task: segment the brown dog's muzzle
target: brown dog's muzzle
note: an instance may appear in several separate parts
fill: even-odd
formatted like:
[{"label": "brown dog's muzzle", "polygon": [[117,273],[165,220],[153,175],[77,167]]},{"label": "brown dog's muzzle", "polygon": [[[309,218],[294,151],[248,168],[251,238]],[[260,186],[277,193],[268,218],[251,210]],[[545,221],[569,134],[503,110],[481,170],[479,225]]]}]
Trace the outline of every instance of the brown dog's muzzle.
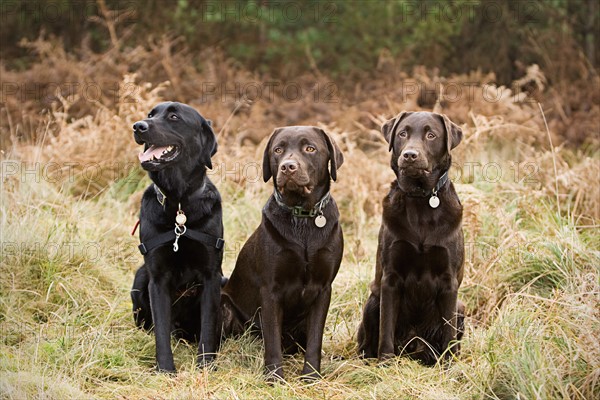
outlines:
[{"label": "brown dog's muzzle", "polygon": [[305,168],[297,160],[289,158],[291,159],[286,159],[279,164],[277,178],[277,183],[278,189],[282,194],[288,191],[297,192],[307,194],[312,191],[312,187],[310,187],[310,178],[306,172]]},{"label": "brown dog's muzzle", "polygon": [[403,149],[398,160],[398,165],[402,173],[409,176],[427,174],[430,172],[428,163],[426,158],[421,150],[414,148]]}]

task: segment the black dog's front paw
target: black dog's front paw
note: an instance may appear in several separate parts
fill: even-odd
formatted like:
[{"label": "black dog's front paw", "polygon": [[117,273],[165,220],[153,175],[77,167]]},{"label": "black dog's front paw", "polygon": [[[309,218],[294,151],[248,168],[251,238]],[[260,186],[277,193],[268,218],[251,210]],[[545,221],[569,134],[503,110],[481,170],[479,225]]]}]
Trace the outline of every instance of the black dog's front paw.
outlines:
[{"label": "black dog's front paw", "polygon": [[177,371],[174,365],[173,366],[163,367],[165,368],[158,366],[156,368],[157,372],[162,374],[175,375],[177,374]]},{"label": "black dog's front paw", "polygon": [[214,362],[216,358],[216,354],[212,353],[207,353],[205,354],[200,354],[197,359],[197,367],[200,369],[204,369],[214,367]]}]

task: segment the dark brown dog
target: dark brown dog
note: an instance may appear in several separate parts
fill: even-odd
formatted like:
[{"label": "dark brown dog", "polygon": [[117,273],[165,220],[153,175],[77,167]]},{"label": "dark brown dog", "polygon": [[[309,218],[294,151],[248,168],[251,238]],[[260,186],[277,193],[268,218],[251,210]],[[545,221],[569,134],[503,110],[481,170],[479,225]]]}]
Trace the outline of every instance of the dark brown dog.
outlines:
[{"label": "dark brown dog", "polygon": [[[435,364],[442,353],[448,357],[457,352],[464,318],[464,305],[457,300],[457,292],[463,277],[464,243],[461,223],[462,206],[447,173],[451,165],[450,150],[460,143],[463,131],[443,115],[426,112],[403,112],[383,125],[382,132],[392,152],[391,166],[397,177],[383,201],[383,213],[378,242],[375,278],[371,285],[371,294],[365,306],[363,320],[358,331],[359,353],[368,358],[377,357],[382,360],[395,355],[405,354],[428,365]],[[454,346],[447,351],[449,344]]]},{"label": "dark brown dog", "polygon": [[323,129],[307,126],[277,128],[273,133],[264,152],[263,175],[265,183],[273,176],[274,192],[263,209],[262,222],[243,247],[229,281],[222,292],[224,329],[225,334],[239,334],[251,324],[262,329],[265,349],[265,366],[270,379],[283,379],[282,360],[283,352],[292,353],[305,349],[305,361],[302,373],[307,378],[319,378],[323,330],[330,302],[332,282],[338,271],[342,259],[343,241],[337,205],[329,193],[331,179],[336,180],[338,168],[342,165],[343,156],[335,143]]}]

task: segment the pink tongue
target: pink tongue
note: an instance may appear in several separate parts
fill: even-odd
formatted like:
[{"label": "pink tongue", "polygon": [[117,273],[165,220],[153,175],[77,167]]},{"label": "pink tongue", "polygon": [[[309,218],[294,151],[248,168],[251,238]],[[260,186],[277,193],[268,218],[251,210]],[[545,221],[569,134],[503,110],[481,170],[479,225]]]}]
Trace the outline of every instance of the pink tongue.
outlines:
[{"label": "pink tongue", "polygon": [[153,159],[154,156],[157,159],[161,158],[162,153],[166,150],[166,147],[156,147],[152,144],[145,152],[139,153],[138,157],[141,163],[142,162],[149,161]]}]

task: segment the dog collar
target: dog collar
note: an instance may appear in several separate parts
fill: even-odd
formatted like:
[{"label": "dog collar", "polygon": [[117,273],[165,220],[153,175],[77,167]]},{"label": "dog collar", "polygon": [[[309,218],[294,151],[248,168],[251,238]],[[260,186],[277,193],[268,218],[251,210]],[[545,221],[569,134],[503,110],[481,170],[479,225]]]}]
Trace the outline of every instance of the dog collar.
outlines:
[{"label": "dog collar", "polygon": [[294,217],[303,218],[310,218],[315,217],[315,225],[321,229],[327,223],[326,219],[323,215],[322,209],[330,202],[331,196],[329,191],[317,202],[313,208],[309,210],[304,209],[302,206],[297,206],[291,207],[285,204],[280,193],[275,189],[274,193],[274,197],[277,204],[281,207],[285,209],[290,211]]},{"label": "dog collar", "polygon": [[410,192],[404,192],[410,197],[429,197],[429,204],[431,208],[437,208],[440,203],[439,197],[436,195],[447,182],[448,180],[448,170],[446,170],[440,177],[434,188],[429,192],[423,189],[418,188]]},{"label": "dog collar", "polygon": [[[160,189],[156,183],[153,183],[153,185],[156,195],[157,200],[162,207],[165,208],[165,204],[167,199],[167,197],[164,192]],[[205,182],[204,182],[199,190],[203,190],[205,186]]]}]

